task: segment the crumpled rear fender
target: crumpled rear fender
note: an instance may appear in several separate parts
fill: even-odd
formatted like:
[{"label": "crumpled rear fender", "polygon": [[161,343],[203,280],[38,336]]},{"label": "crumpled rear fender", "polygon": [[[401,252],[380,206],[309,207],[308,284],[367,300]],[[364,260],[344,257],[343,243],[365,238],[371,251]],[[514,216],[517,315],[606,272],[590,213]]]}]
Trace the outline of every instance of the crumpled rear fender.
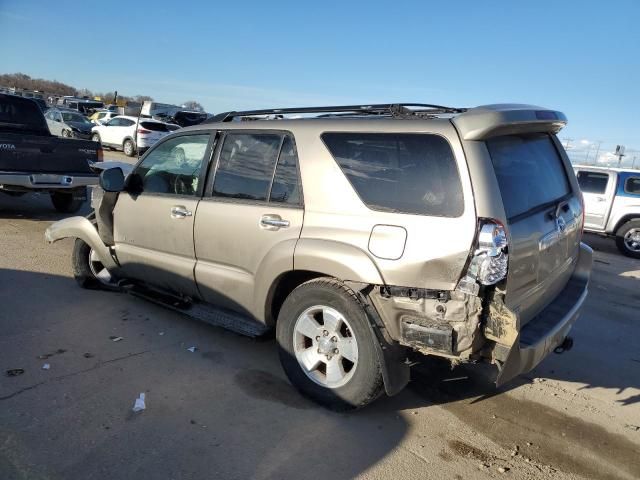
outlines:
[{"label": "crumpled rear fender", "polygon": [[110,250],[102,241],[94,225],[85,217],[77,216],[64,219],[54,223],[45,232],[45,238],[50,244],[64,238],[80,238],[91,247],[102,263],[108,270],[112,270],[117,269],[119,265],[116,260],[112,255]]}]

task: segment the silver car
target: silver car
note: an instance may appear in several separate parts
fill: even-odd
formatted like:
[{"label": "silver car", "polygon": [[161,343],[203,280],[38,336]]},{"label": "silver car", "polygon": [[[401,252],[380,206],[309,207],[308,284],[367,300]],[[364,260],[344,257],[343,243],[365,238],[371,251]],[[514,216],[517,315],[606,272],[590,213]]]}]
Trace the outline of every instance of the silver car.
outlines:
[{"label": "silver car", "polygon": [[126,177],[120,167],[104,171],[94,200],[95,216],[64,219],[47,229],[48,241],[77,237],[72,257],[75,278],[82,287],[124,289],[208,322],[254,336],[275,329],[282,365],[291,382],[305,395],[332,409],[364,407],[384,392],[393,396],[410,381],[409,355],[414,352],[448,358],[453,362],[488,362],[496,366],[498,385],[534,367],[551,351],[571,348],[569,333],[586,297],[593,253],[581,240],[584,217],[578,184],[566,154],[555,134],[567,123],[561,112],[525,105],[495,105],[466,109],[424,105],[393,105],[389,104],[231,112],[169,135],[148,151]]}]

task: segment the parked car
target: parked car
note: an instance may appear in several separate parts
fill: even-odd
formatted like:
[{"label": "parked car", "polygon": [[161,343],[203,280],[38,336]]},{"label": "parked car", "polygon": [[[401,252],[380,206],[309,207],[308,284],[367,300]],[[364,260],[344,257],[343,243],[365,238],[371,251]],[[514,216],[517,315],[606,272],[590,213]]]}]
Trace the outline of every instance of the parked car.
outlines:
[{"label": "parked car", "polygon": [[[567,123],[563,113],[527,105],[493,105],[465,110],[428,105],[361,105],[356,106],[266,110],[222,114],[207,123],[173,132],[150,149],[126,178],[119,167],[101,173],[102,201],[95,202],[95,221],[80,216],[53,224],[45,233],[49,242],[76,236],[72,262],[76,280],[82,287],[118,286],[208,322],[254,336],[275,328],[282,365],[290,381],[305,395],[333,409],[363,407],[383,393],[396,394],[410,381],[410,352],[446,357],[454,362],[488,362],[498,366],[498,385],[534,368],[548,353],[571,348],[568,334],[586,298],[593,251],[581,242],[583,215],[579,188],[568,158],[555,134]],[[323,118],[255,120],[261,116],[315,114]]]},{"label": "parked car", "polygon": [[109,121],[119,115],[118,111],[104,110],[98,110],[89,117],[89,121],[95,125],[101,125]]},{"label": "parked car", "polygon": [[142,153],[162,138],[171,132],[165,123],[149,119],[140,119],[140,124],[138,129],[137,126],[138,118],[131,116],[116,116],[105,124],[92,127],[92,138],[95,142],[99,142],[105,146],[121,150],[128,156],[134,156],[137,152]]},{"label": "parked car", "polygon": [[585,231],[601,234],[615,238],[616,244],[622,254],[635,258],[640,258],[640,171],[588,166],[573,166],[583,195],[585,208]]},{"label": "parked car", "polygon": [[60,212],[72,213],[78,210],[86,199],[86,186],[97,184],[98,178],[89,165],[102,160],[102,152],[98,145],[90,141],[73,139],[62,139],[51,135],[44,117],[37,104],[32,100],[10,95],[0,94],[0,192],[14,196],[19,196],[29,192],[49,193],[54,207]]},{"label": "parked car", "polygon": [[91,130],[93,125],[87,118],[75,110],[54,107],[47,110],[45,116],[50,132],[54,135],[69,138],[91,139],[92,134]]}]

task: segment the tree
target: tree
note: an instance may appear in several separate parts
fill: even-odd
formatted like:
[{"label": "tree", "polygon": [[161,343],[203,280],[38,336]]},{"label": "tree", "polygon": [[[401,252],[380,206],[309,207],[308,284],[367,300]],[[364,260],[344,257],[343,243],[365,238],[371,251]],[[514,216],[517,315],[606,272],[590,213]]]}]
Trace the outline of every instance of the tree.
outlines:
[{"label": "tree", "polygon": [[190,100],[185,102],[181,106],[186,109],[200,112],[204,112],[204,107],[198,102],[194,100]]}]

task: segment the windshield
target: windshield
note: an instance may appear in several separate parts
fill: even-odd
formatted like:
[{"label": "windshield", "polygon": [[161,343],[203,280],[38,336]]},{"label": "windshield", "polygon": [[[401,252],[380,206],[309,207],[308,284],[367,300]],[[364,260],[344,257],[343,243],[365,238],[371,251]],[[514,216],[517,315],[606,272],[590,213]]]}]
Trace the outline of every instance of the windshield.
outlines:
[{"label": "windshield", "polygon": [[506,214],[509,219],[526,213],[541,206],[557,200],[567,195],[571,191],[562,160],[549,134],[531,134],[527,135],[509,135],[492,138],[486,141],[500,189]]},{"label": "windshield", "polygon": [[67,122],[90,123],[86,118],[79,114],[66,112],[62,112],[63,122]]}]

